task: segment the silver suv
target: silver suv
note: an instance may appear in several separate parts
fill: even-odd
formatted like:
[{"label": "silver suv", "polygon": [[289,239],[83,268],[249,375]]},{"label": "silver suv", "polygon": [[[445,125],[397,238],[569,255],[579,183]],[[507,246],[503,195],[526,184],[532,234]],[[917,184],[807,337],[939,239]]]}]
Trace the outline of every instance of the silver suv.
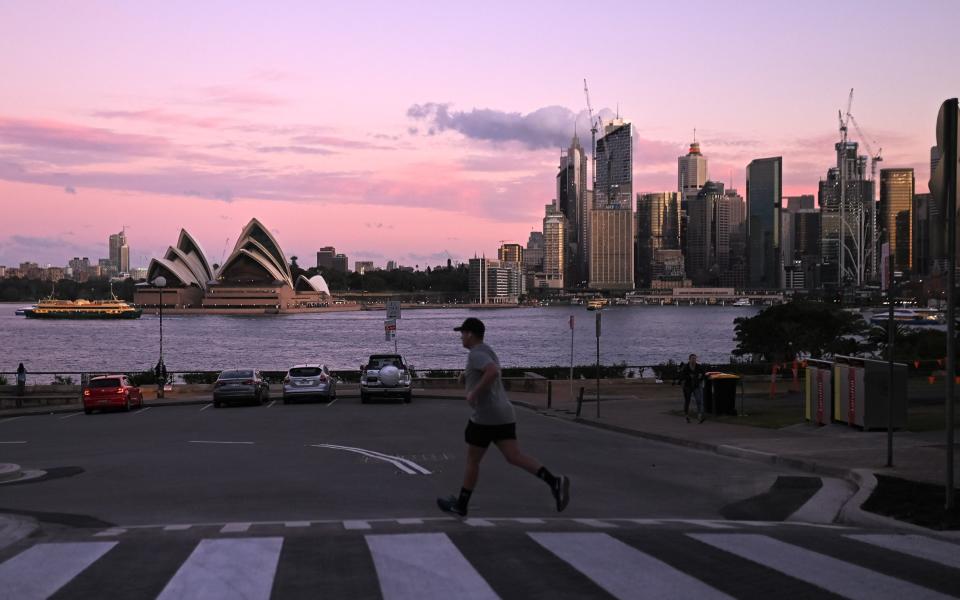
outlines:
[{"label": "silver suv", "polygon": [[361,403],[365,403],[374,398],[398,398],[406,403],[410,403],[412,399],[412,378],[410,370],[400,355],[396,354],[378,354],[370,356],[368,363],[360,367],[360,395]]},{"label": "silver suv", "polygon": [[315,398],[330,402],[336,399],[336,380],[331,374],[327,366],[320,364],[303,364],[292,367],[287,373],[283,382],[283,403],[289,403],[295,400]]}]

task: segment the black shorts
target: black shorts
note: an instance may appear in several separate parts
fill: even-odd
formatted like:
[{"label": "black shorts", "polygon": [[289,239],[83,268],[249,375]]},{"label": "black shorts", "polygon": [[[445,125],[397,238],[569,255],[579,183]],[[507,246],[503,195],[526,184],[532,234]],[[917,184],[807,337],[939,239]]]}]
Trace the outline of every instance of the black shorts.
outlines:
[{"label": "black shorts", "polygon": [[487,425],[477,424],[469,420],[465,432],[465,441],[468,445],[485,448],[489,447],[490,443],[502,440],[517,440],[515,423],[492,425]]}]

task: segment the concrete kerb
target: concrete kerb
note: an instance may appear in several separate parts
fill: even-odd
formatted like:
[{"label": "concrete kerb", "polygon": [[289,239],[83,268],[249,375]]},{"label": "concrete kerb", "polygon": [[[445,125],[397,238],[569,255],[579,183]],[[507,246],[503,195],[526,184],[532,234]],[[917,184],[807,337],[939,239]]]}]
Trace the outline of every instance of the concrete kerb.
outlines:
[{"label": "concrete kerb", "polygon": [[5,548],[33,534],[38,528],[37,520],[27,517],[0,514],[0,549]]}]

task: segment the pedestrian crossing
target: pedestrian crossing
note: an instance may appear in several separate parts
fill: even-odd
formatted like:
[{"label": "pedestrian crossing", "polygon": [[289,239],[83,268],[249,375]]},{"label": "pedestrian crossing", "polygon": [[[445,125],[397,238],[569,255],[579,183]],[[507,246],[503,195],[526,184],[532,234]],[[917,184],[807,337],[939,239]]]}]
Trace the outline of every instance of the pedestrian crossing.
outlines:
[{"label": "pedestrian crossing", "polygon": [[226,537],[187,539],[179,533],[128,539],[37,543],[8,555],[0,565],[0,600],[28,600],[102,597],[218,600],[326,597],[437,600],[442,599],[485,600],[521,598],[696,598],[700,599],[769,598],[772,591],[783,598],[827,596],[848,598],[914,600],[960,597],[960,544],[926,536],[785,528],[774,531],[678,530],[508,531],[466,528],[447,532],[378,533],[361,530],[321,536],[251,536],[242,531]]}]

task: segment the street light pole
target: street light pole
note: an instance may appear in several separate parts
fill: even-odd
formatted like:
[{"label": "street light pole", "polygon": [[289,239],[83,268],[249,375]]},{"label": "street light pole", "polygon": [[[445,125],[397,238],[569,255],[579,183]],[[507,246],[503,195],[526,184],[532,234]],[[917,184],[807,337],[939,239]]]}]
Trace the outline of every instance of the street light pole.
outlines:
[{"label": "street light pole", "polygon": [[166,371],[163,361],[163,302],[162,298],[163,288],[168,284],[164,276],[158,276],[153,280],[152,285],[158,288],[159,292],[159,330],[160,328],[159,359],[155,371],[158,385],[157,398],[164,398],[165,373]]}]

